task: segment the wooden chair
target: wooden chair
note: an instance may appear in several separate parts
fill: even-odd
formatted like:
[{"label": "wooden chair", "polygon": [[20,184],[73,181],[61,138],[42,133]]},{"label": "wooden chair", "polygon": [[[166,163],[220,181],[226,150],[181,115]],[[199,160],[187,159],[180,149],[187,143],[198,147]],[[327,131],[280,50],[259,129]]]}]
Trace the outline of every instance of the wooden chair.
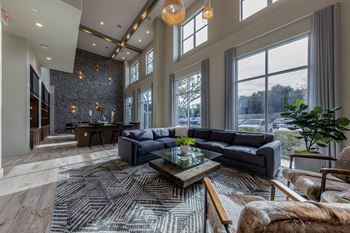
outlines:
[{"label": "wooden chair", "polygon": [[[303,192],[309,199],[318,201],[324,191],[342,191],[346,190],[350,188],[350,147],[346,147],[342,152],[338,160],[329,156],[317,155],[308,153],[302,154],[293,154],[289,155],[290,159],[290,165],[289,169],[284,169],[282,172],[283,176],[288,180],[288,187],[292,183],[294,187]],[[293,167],[293,162],[295,158],[304,158],[314,160],[336,161],[335,162],[334,168],[322,168],[319,173],[315,172],[295,169]]]},{"label": "wooden chair", "polygon": [[[274,180],[270,181],[272,186],[271,195],[271,201],[264,200],[263,198],[249,195],[236,195],[238,194],[224,195],[218,194],[210,180],[204,177],[205,195],[205,207],[204,232],[220,233],[218,232],[236,233],[325,233],[329,232],[336,233],[342,233],[349,232],[350,226],[350,204],[342,204],[310,202],[299,195],[280,182]],[[276,187],[292,201],[273,201]]]}]

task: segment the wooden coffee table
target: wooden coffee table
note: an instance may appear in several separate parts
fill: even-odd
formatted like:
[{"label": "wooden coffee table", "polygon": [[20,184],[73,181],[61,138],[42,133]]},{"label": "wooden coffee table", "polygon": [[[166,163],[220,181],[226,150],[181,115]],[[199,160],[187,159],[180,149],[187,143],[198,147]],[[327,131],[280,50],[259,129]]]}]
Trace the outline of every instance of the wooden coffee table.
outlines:
[{"label": "wooden coffee table", "polygon": [[173,181],[174,183],[183,188],[187,187],[192,184],[201,180],[205,177],[209,175],[220,168],[220,163],[210,160],[217,157],[222,156],[222,154],[214,152],[192,147],[190,150],[189,155],[185,156],[180,156],[180,149],[177,147],[171,148],[152,152],[152,154],[159,156],[160,158],[149,162],[149,166],[156,170],[162,175],[167,178]]}]

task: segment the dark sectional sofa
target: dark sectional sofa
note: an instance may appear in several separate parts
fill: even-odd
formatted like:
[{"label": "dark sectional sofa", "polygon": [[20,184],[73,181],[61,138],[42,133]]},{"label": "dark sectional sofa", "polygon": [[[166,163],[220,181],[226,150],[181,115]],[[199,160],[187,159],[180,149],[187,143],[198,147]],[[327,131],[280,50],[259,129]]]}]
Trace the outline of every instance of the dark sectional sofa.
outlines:
[{"label": "dark sectional sofa", "polygon": [[[223,155],[215,159],[225,165],[241,170],[251,172],[260,176],[268,178],[274,178],[280,166],[280,159],[281,145],[279,141],[274,141],[274,136],[270,134],[240,132],[224,130],[204,129],[195,129],[193,128],[188,130],[188,136],[196,140],[195,146],[199,148],[222,153]],[[159,157],[151,154],[152,151],[158,150],[166,148],[171,148],[176,146],[175,128],[156,128],[154,129],[133,130],[123,131],[122,135],[118,140],[118,147],[119,155],[123,160],[127,161],[134,166],[142,164]]]}]

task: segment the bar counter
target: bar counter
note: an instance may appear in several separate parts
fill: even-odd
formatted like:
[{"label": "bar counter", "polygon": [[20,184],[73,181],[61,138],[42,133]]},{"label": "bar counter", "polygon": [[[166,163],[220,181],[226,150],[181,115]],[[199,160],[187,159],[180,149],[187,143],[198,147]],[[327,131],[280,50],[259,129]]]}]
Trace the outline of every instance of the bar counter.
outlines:
[{"label": "bar counter", "polygon": [[[125,130],[139,129],[139,124],[133,124],[119,123],[115,124],[109,123],[105,123],[103,124],[77,124],[75,127],[75,139],[78,143],[77,142],[78,147],[87,147],[89,144],[89,140],[90,134],[89,132],[96,130],[97,125],[101,130],[102,128],[102,135],[104,143],[105,144],[111,144],[112,130],[115,129],[117,130],[116,141],[119,135],[120,136],[122,131]],[[99,135],[95,135],[92,140],[92,145],[100,145]]]}]

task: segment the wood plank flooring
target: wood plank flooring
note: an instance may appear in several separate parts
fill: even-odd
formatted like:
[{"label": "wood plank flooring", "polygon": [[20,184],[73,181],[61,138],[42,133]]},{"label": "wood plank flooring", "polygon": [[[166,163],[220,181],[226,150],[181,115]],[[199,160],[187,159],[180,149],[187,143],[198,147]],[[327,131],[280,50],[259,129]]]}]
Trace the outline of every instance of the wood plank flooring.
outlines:
[{"label": "wood plank flooring", "polygon": [[[71,142],[73,137],[70,135],[65,136],[51,137],[44,142],[44,147],[35,149],[28,155],[17,156],[11,159],[9,158],[4,161],[5,176],[0,181],[0,233],[48,233],[50,230],[50,225],[54,204],[54,200],[59,169],[65,166],[90,161],[96,161],[116,158],[117,147],[107,146],[106,148],[96,147],[91,150],[84,148],[78,148]],[[60,145],[66,141],[68,146]]]}]

